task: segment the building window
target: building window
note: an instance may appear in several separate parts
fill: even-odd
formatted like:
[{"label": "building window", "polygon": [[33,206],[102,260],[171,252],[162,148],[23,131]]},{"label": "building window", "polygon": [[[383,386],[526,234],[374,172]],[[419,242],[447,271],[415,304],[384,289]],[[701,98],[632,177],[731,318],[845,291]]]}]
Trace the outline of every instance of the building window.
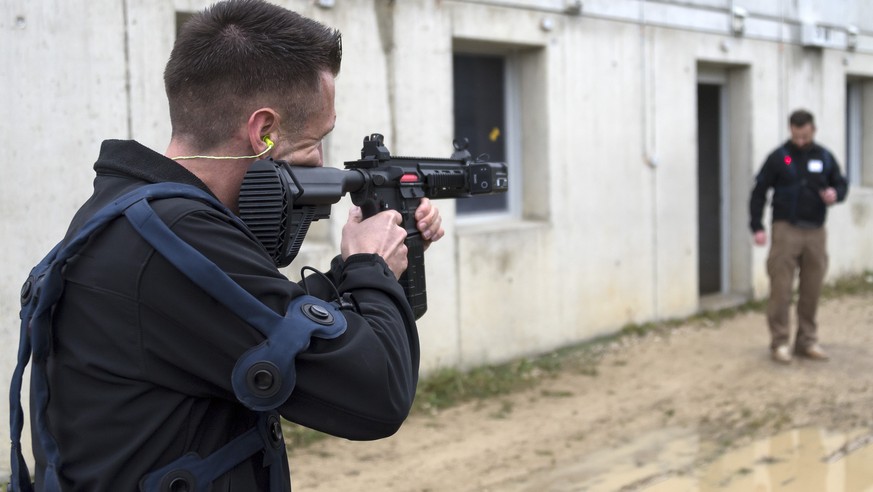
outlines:
[{"label": "building window", "polygon": [[854,77],[847,80],[846,101],[846,160],[845,169],[849,182],[854,185],[867,186],[873,186],[873,157],[869,157],[873,151],[873,78]]},{"label": "building window", "polygon": [[456,202],[458,215],[463,217],[493,215],[518,215],[513,204],[513,197],[518,195],[522,180],[517,170],[517,150],[512,146],[521,140],[514,127],[518,95],[512,80],[514,75],[511,57],[498,55],[466,54],[455,54],[453,58],[454,112],[455,136],[469,139],[469,148],[474,157],[480,156],[484,160],[507,163],[510,180],[510,192],[464,199]]}]

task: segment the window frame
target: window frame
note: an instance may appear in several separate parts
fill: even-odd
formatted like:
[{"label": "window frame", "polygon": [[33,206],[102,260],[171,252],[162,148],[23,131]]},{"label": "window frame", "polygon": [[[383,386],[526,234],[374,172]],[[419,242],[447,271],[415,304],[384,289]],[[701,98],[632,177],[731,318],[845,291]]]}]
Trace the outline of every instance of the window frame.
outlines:
[{"label": "window frame", "polygon": [[518,56],[508,52],[484,52],[460,50],[454,50],[451,55],[501,57],[504,61],[504,74],[503,78],[504,98],[504,116],[505,134],[512,136],[506,139],[504,149],[509,180],[509,188],[507,192],[506,209],[497,211],[492,210],[479,212],[473,211],[456,214],[456,220],[459,225],[477,224],[510,220],[522,218],[523,209],[522,202],[522,155],[523,157],[521,114],[521,76]]}]

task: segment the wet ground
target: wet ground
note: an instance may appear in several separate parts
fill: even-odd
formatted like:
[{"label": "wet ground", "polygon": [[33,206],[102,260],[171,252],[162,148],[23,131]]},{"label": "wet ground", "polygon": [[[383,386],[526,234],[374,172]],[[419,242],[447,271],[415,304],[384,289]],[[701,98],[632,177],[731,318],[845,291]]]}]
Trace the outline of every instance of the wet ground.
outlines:
[{"label": "wet ground", "polygon": [[534,388],[512,395],[468,403],[430,415],[414,414],[394,437],[374,442],[352,442],[333,438],[290,452],[294,492],[386,491],[395,492],[629,492],[633,491],[678,492],[722,491],[729,492],[873,492],[873,294],[866,293],[823,301],[819,310],[821,342],[832,358],[827,363],[799,359],[786,366],[770,361],[764,315],[759,312],[742,313],[726,319],[690,321],[665,333],[650,333],[642,337],[628,337],[607,347],[594,366],[541,379]]},{"label": "wet ground", "polygon": [[504,490],[532,491],[619,491],[642,490],[649,492],[761,492],[775,491],[796,492],[858,492],[873,491],[873,432],[836,433],[814,428],[803,428],[784,432],[733,450],[702,466],[696,465],[704,445],[693,432],[671,429],[658,431],[622,448],[599,452],[579,460],[578,464],[530,476],[525,485],[515,488],[510,486]]},{"label": "wet ground", "polygon": [[873,433],[844,434],[828,432],[820,429],[808,428],[785,432],[730,452],[688,477],[672,477],[647,489],[652,492],[685,491],[738,491],[853,492],[873,491]]}]

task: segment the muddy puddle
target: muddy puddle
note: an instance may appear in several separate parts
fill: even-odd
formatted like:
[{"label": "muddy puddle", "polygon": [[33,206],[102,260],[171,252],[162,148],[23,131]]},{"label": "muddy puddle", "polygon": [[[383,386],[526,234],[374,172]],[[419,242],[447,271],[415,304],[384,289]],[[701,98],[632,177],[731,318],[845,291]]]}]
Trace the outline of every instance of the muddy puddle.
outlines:
[{"label": "muddy puddle", "polygon": [[868,429],[847,433],[838,433],[812,428],[791,430],[725,453],[705,464],[701,464],[701,456],[712,456],[712,445],[700,441],[692,430],[667,428],[619,446],[580,458],[577,464],[564,465],[531,477],[517,490],[561,492],[565,491],[730,492],[873,492],[873,430]]}]

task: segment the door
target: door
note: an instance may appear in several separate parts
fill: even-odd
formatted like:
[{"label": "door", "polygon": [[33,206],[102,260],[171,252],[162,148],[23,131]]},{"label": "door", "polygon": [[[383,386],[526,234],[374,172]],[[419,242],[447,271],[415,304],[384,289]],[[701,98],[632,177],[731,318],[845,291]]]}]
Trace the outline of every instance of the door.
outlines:
[{"label": "door", "polygon": [[725,189],[729,182],[727,178],[725,131],[727,127],[726,121],[725,86],[718,83],[700,82],[697,87],[698,157],[698,264],[699,295],[705,295],[726,292],[728,288],[726,268],[728,264],[728,229],[726,225],[730,223],[728,215],[729,208],[724,200],[729,195]]}]

